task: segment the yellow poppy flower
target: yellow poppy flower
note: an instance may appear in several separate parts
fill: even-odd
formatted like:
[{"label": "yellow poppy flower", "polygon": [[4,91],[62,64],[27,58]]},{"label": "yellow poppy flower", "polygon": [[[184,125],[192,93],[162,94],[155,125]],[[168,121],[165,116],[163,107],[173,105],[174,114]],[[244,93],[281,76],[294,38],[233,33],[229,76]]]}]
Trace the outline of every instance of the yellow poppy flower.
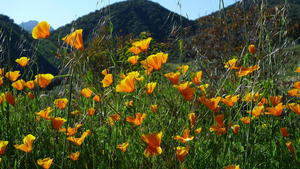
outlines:
[{"label": "yellow poppy flower", "polygon": [[68,103],[68,99],[66,98],[62,98],[54,100],[54,104],[57,108],[61,109],[65,109]]},{"label": "yellow poppy flower", "polygon": [[51,74],[39,74],[35,76],[35,81],[41,88],[45,88],[51,83],[54,78],[55,77]]},{"label": "yellow poppy flower", "polygon": [[26,57],[22,57],[20,58],[15,60],[16,64],[17,63],[22,67],[28,66],[27,65],[30,59]]},{"label": "yellow poppy flower", "polygon": [[232,107],[239,99],[239,95],[227,95],[226,97],[221,99],[221,103],[222,102],[228,106],[228,107]]},{"label": "yellow poppy flower", "polygon": [[101,82],[104,88],[105,87],[109,87],[113,82],[113,75],[111,74],[106,74],[104,78]]},{"label": "yellow poppy flower", "polygon": [[183,147],[179,146],[177,147],[176,148],[176,156],[179,161],[183,161],[188,153],[189,153],[189,147]]},{"label": "yellow poppy flower", "polygon": [[59,132],[63,132],[68,136],[73,136],[77,133],[78,129],[83,125],[81,124],[77,124],[74,128],[68,127],[67,129],[65,128],[61,128],[60,127]]},{"label": "yellow poppy flower", "polygon": [[21,91],[22,90],[24,89],[25,85],[26,84],[24,80],[20,79],[21,80],[18,80],[12,83],[11,86],[17,90]]},{"label": "yellow poppy flower", "polygon": [[128,142],[124,142],[126,143],[118,144],[117,147],[118,149],[123,152],[126,152],[127,148],[128,148],[129,144]]},{"label": "yellow poppy flower", "polygon": [[32,90],[33,88],[34,90],[35,84],[33,80],[30,81],[27,81],[25,84],[25,85],[27,88]]},{"label": "yellow poppy flower", "polygon": [[286,146],[288,149],[290,153],[294,153],[294,148],[292,142],[288,141],[287,143],[286,141]]},{"label": "yellow poppy flower", "polygon": [[183,65],[175,68],[183,73],[181,74],[184,74],[188,71],[189,67],[189,65]]},{"label": "yellow poppy flower", "polygon": [[99,95],[95,95],[93,98],[94,101],[96,102],[100,102],[101,101],[101,97]]},{"label": "yellow poppy flower", "polygon": [[252,73],[253,72],[261,68],[259,67],[261,66],[255,65],[250,67],[245,67],[241,66],[240,68],[236,73],[236,74],[238,77],[242,77]]},{"label": "yellow poppy flower", "polygon": [[176,73],[171,72],[169,73],[164,74],[165,77],[169,79],[172,84],[178,84],[181,73],[180,72],[176,72]]},{"label": "yellow poppy flower", "polygon": [[178,135],[174,137],[174,139],[180,141],[180,142],[185,144],[185,143],[194,139],[194,136],[190,136],[190,130],[189,129],[185,129],[183,132],[183,135],[181,136]]},{"label": "yellow poppy flower", "polygon": [[245,124],[250,124],[251,120],[251,118],[247,116],[248,117],[242,117],[240,120]]},{"label": "yellow poppy flower", "polygon": [[3,76],[4,76],[5,72],[4,68],[0,68],[0,77]]},{"label": "yellow poppy flower", "polygon": [[284,108],[286,107],[281,103],[279,104],[274,107],[270,107],[265,109],[269,111],[264,114],[270,114],[274,116],[281,116],[282,113]]},{"label": "yellow poppy flower", "polygon": [[51,117],[50,120],[51,118],[51,122],[53,129],[58,130],[61,128],[66,121],[66,119],[59,117]]},{"label": "yellow poppy flower", "polygon": [[37,164],[43,168],[44,169],[49,169],[51,166],[53,162],[53,159],[52,159],[48,157],[48,158],[41,159],[37,160]]},{"label": "yellow poppy flower", "polygon": [[82,35],[83,30],[81,29],[77,29],[79,30],[76,30],[72,33],[68,35],[61,39],[64,41],[65,41],[65,43],[79,50],[83,50],[84,48],[83,40]]},{"label": "yellow poppy flower", "polygon": [[256,49],[255,45],[252,44],[248,46],[248,50],[250,54],[254,55],[256,53]]},{"label": "yellow poppy flower", "polygon": [[221,107],[219,105],[220,100],[221,102],[221,97],[219,97],[208,99],[203,96],[198,99],[198,100],[207,107],[214,112],[218,112],[219,111]]},{"label": "yellow poppy flower", "polygon": [[200,72],[196,72],[192,78],[192,82],[196,85],[200,85],[202,78],[202,71],[198,71]]},{"label": "yellow poppy flower", "polygon": [[4,155],[6,150],[6,146],[7,146],[9,142],[8,141],[4,141],[0,140],[0,155]]},{"label": "yellow poppy flower", "polygon": [[95,114],[96,110],[97,109],[91,108],[90,107],[87,111],[88,116],[93,116]]},{"label": "yellow poppy flower", "polygon": [[135,118],[132,116],[127,117],[126,120],[127,122],[131,123],[136,126],[140,126],[143,122],[146,116],[146,115],[145,113],[141,114],[142,113],[136,113],[135,116]]},{"label": "yellow poppy flower", "polygon": [[152,72],[154,70],[160,70],[162,65],[162,64],[166,63],[166,62],[168,58],[168,54],[165,54],[161,52],[160,53],[156,53],[158,54],[148,56],[145,60],[141,61],[141,63],[144,67],[145,68],[146,68],[148,72]]},{"label": "yellow poppy flower", "polygon": [[149,38],[142,40],[132,43],[132,47],[127,51],[134,53],[133,54],[137,55],[142,52],[144,52],[148,50],[150,43],[152,39],[150,36]]},{"label": "yellow poppy flower", "polygon": [[45,21],[43,21],[39,23],[33,28],[32,33],[32,37],[35,39],[44,39],[49,37],[50,35],[50,25]]},{"label": "yellow poppy flower", "polygon": [[132,65],[136,65],[138,62],[139,56],[135,55],[136,56],[132,56],[127,59],[127,61],[131,63]]},{"label": "yellow poppy flower", "polygon": [[15,81],[21,76],[20,71],[9,71],[11,72],[7,72],[5,75],[5,77],[9,79],[10,81],[14,82]]},{"label": "yellow poppy flower", "polygon": [[240,130],[240,125],[234,125],[230,128],[232,128],[234,134],[238,134],[239,128]]},{"label": "yellow poppy flower", "polygon": [[240,165],[228,165],[230,166],[225,166],[224,169],[242,169],[238,166]]},{"label": "yellow poppy flower", "polygon": [[156,87],[157,83],[155,82],[151,82],[147,84],[146,87],[146,92],[148,95],[152,94],[154,90]]},{"label": "yellow poppy flower", "polygon": [[156,105],[151,105],[150,108],[153,113],[156,114],[158,110],[158,106],[155,104]]},{"label": "yellow poppy flower", "polygon": [[190,113],[189,112],[188,117],[190,123],[190,127],[193,128],[195,127],[196,121],[196,114],[194,113]]},{"label": "yellow poppy flower", "polygon": [[73,153],[72,153],[68,156],[71,160],[75,161],[79,159],[80,153],[78,150],[77,152]]},{"label": "yellow poppy flower", "polygon": [[191,82],[186,82],[178,85],[174,85],[174,87],[178,89],[178,90],[184,98],[185,100],[189,101],[193,100],[194,96],[195,88],[191,88],[191,86],[190,88]]},{"label": "yellow poppy flower", "polygon": [[33,142],[36,138],[36,137],[30,134],[28,135],[23,138],[23,144],[18,145],[14,145],[14,146],[16,149],[29,153],[27,152],[32,152],[32,146]]},{"label": "yellow poppy flower", "polygon": [[37,115],[41,118],[48,120],[50,120],[50,116],[48,115],[54,110],[50,107],[47,107],[47,108],[35,113]]},{"label": "yellow poppy flower", "polygon": [[91,131],[90,130],[86,130],[85,133],[84,131],[80,138],[71,137],[67,137],[67,141],[68,140],[72,142],[76,145],[79,146],[83,143],[86,137],[91,134]]},{"label": "yellow poppy flower", "polygon": [[237,64],[236,66],[238,59],[233,59],[229,60],[229,61],[224,63],[224,67],[227,69],[229,69],[236,70],[240,68],[239,66],[238,68]]},{"label": "yellow poppy flower", "polygon": [[135,78],[132,76],[127,76],[125,79],[121,80],[120,85],[119,83],[116,87],[116,92],[124,92],[129,93],[134,92],[135,88]]},{"label": "yellow poppy flower", "polygon": [[300,115],[300,104],[293,103],[289,103],[287,106],[287,108],[291,110],[297,114]]},{"label": "yellow poppy flower", "polygon": [[81,90],[81,93],[84,97],[89,98],[92,96],[93,92],[92,90],[88,88],[85,88]]}]

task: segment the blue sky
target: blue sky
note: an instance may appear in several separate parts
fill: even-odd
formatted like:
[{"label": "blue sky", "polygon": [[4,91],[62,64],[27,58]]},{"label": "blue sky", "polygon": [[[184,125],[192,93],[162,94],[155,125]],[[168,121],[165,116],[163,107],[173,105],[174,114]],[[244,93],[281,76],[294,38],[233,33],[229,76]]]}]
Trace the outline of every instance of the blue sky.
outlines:
[{"label": "blue sky", "polygon": [[[7,15],[11,18],[18,24],[25,21],[25,22],[30,20],[45,21],[49,22],[52,27],[57,28],[66,24],[79,17],[87,14],[110,4],[125,0],[0,0],[1,7],[0,8],[0,13]],[[194,19],[208,14],[219,9],[219,0],[152,0],[152,1],[160,3],[161,5],[170,10],[176,12],[185,16],[190,19]],[[225,6],[232,4],[239,0],[224,0]],[[178,2],[181,4],[181,8],[179,7]]]}]

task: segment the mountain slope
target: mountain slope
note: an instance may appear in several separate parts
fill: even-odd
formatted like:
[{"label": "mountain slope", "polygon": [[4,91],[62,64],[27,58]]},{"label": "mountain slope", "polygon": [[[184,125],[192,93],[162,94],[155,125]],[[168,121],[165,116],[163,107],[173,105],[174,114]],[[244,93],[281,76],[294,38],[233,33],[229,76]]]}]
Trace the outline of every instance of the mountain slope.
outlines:
[{"label": "mountain slope", "polygon": [[41,56],[39,52],[35,53],[33,44],[33,40],[31,36],[25,31],[21,29],[18,25],[14,24],[13,20],[6,16],[0,14],[0,67],[9,67],[13,66],[15,70],[20,68],[15,64],[15,59],[23,56],[27,56],[31,57],[35,54],[37,56],[36,61],[37,64],[31,64],[31,69],[36,73],[51,73],[55,74],[58,73],[58,69],[47,61],[43,56]]},{"label": "mountain slope", "polygon": [[110,20],[113,28],[113,33],[116,35],[126,35],[130,34],[137,35],[141,32],[151,32],[154,38],[160,40],[166,39],[173,33],[179,30],[180,27],[185,27],[194,26],[195,22],[187,19],[179,15],[168,10],[157,3],[152,2],[147,0],[128,0],[126,1],[112,4],[102,9],[81,17],[71,23],[57,29],[54,33],[54,39],[57,39],[58,36],[64,36],[69,33],[72,29],[76,29],[83,28],[83,36],[85,40],[89,40],[96,34],[94,34],[100,26],[109,25]]}]

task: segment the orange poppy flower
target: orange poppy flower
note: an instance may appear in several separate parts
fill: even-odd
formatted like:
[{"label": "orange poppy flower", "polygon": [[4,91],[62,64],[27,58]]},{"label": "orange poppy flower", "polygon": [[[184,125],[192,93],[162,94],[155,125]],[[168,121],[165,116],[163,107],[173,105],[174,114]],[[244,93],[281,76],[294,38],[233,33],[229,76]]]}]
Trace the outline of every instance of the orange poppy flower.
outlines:
[{"label": "orange poppy flower", "polygon": [[72,142],[76,145],[79,146],[83,143],[86,137],[91,134],[91,131],[90,130],[86,130],[85,133],[84,131],[80,138],[71,137],[67,137],[67,141],[68,140]]},{"label": "orange poppy flower", "polygon": [[54,102],[55,106],[60,109],[65,109],[68,103],[68,99],[66,98],[59,98],[61,99],[56,99]]},{"label": "orange poppy flower", "polygon": [[106,74],[104,78],[101,82],[103,87],[109,87],[113,82],[113,75],[111,74]]},{"label": "orange poppy flower", "polygon": [[267,114],[272,114],[274,116],[281,116],[282,112],[285,107],[281,102],[280,104],[279,104],[274,107],[267,108],[265,108],[269,111],[265,113]]},{"label": "orange poppy flower", "polygon": [[25,85],[26,84],[24,80],[20,79],[21,80],[18,80],[12,83],[11,86],[17,90],[21,91],[22,90],[24,89]]},{"label": "orange poppy flower", "polygon": [[137,71],[131,71],[133,72],[129,72],[126,77],[125,75],[124,78],[122,79],[124,79],[129,76],[133,76],[131,77],[135,78],[135,80],[140,81],[144,80],[144,77],[139,75],[141,74]]},{"label": "orange poppy flower", "polygon": [[296,82],[293,84],[293,87],[300,90],[300,81]]},{"label": "orange poppy flower", "polygon": [[248,117],[242,117],[240,120],[245,124],[250,124],[251,118],[247,116]]},{"label": "orange poppy flower", "polygon": [[242,66],[240,68],[236,73],[236,74],[238,77],[242,77],[252,73],[253,72],[261,68],[257,65],[253,65],[255,66],[248,67],[246,68]]},{"label": "orange poppy flower", "polygon": [[230,166],[225,166],[224,169],[242,169],[238,166],[240,165],[228,165]]},{"label": "orange poppy flower", "polygon": [[258,106],[255,106],[252,111],[247,112],[251,114],[254,115],[252,116],[258,117],[263,114],[264,108],[264,106],[262,105]]},{"label": "orange poppy flower", "polygon": [[148,56],[145,60],[141,61],[141,63],[144,67],[145,68],[146,68],[148,72],[152,72],[154,70],[160,70],[162,65],[162,64],[166,63],[166,62],[168,58],[168,54],[165,54],[161,52],[160,53],[156,53],[158,54]]},{"label": "orange poppy flower", "polygon": [[165,77],[169,79],[172,84],[178,84],[180,76],[181,75],[180,72],[176,72],[176,73],[171,72],[169,73],[164,74]]},{"label": "orange poppy flower", "polygon": [[219,97],[208,99],[203,96],[198,99],[198,100],[207,107],[214,112],[218,112],[219,111],[221,107],[218,105],[221,99],[221,97]]},{"label": "orange poppy flower", "polygon": [[0,68],[0,77],[3,76],[4,76],[5,72],[4,68]]},{"label": "orange poppy flower", "polygon": [[200,128],[195,129],[194,132],[198,134],[202,132],[203,130],[204,129],[200,127]]},{"label": "orange poppy flower", "polygon": [[282,97],[283,96],[270,96],[270,100],[273,107],[274,105],[274,107],[280,103],[281,103]]},{"label": "orange poppy flower", "polygon": [[192,82],[196,85],[200,85],[202,78],[202,71],[198,71],[200,72],[196,72],[192,78]]},{"label": "orange poppy flower", "polygon": [[132,56],[127,59],[127,61],[131,63],[132,65],[136,65],[138,62],[139,56],[135,55],[136,56]]},{"label": "orange poppy flower", "polygon": [[234,133],[234,134],[238,134],[239,128],[240,130],[240,125],[234,125],[231,127]]},{"label": "orange poppy flower", "polygon": [[177,147],[176,148],[176,156],[179,161],[183,161],[188,153],[189,153],[189,147],[183,147],[179,146]]},{"label": "orange poppy flower", "polygon": [[287,143],[286,141],[286,146],[288,149],[290,153],[294,153],[294,148],[292,142],[288,141]]},{"label": "orange poppy flower", "polygon": [[250,54],[254,55],[256,53],[256,49],[255,45],[252,44],[248,46],[248,50]]},{"label": "orange poppy flower", "polygon": [[108,122],[110,126],[112,126],[116,123],[115,122],[120,120],[121,118],[122,117],[118,114],[115,114],[108,117]]},{"label": "orange poppy flower", "polygon": [[35,84],[33,80],[30,81],[27,81],[25,84],[25,85],[27,88],[32,90],[33,88],[34,90]]},{"label": "orange poppy flower", "polygon": [[152,94],[154,90],[156,87],[157,83],[155,82],[151,82],[147,84],[146,87],[146,92],[148,95]]},{"label": "orange poppy flower", "polygon": [[69,34],[63,38],[62,39],[64,42],[65,40],[65,43],[77,49],[78,50],[83,50],[84,48],[83,40],[82,35],[83,30],[81,29],[77,29],[79,30],[75,30],[73,33]]},{"label": "orange poppy flower", "polygon": [[68,156],[71,160],[75,161],[79,159],[80,153],[78,150],[77,152],[73,153],[72,153]]},{"label": "orange poppy flower", "polygon": [[127,117],[126,120],[127,122],[131,123],[136,126],[138,126],[142,124],[146,116],[146,115],[145,113],[141,114],[142,113],[136,113],[135,118],[132,116]]},{"label": "orange poppy flower", "polygon": [[81,90],[81,93],[84,97],[89,98],[92,96],[93,92],[92,90],[88,88],[85,88]]},{"label": "orange poppy flower", "polygon": [[184,74],[188,71],[189,67],[188,65],[183,65],[179,67],[177,67],[175,68],[183,73],[181,74]]},{"label": "orange poppy flower", "polygon": [[0,155],[4,155],[6,150],[6,146],[7,146],[9,142],[8,141],[4,141],[0,140]]},{"label": "orange poppy flower", "polygon": [[134,92],[135,88],[135,78],[132,76],[127,76],[125,79],[121,80],[120,85],[119,83],[116,87],[116,92],[124,92],[129,93]]},{"label": "orange poppy flower", "polygon": [[190,130],[189,129],[185,129],[183,132],[183,135],[181,136],[178,135],[174,137],[174,139],[180,141],[180,142],[185,144],[185,143],[194,139],[194,136],[190,136]]},{"label": "orange poppy flower", "polygon": [[4,95],[2,93],[0,96],[0,104],[2,104],[3,103],[5,99],[4,100]]},{"label": "orange poppy flower", "polygon": [[105,75],[109,74],[108,70],[106,69],[105,69],[101,71],[101,74],[105,76]]},{"label": "orange poppy flower", "polygon": [[134,104],[133,100],[131,100],[126,102],[125,101],[125,106],[129,108],[134,106]]},{"label": "orange poppy flower", "polygon": [[77,133],[78,129],[83,125],[81,124],[77,124],[74,128],[68,127],[67,129],[65,128],[61,128],[60,127],[59,132],[62,132],[66,133],[67,136],[73,136]]},{"label": "orange poppy flower", "polygon": [[147,148],[144,151],[144,155],[147,157],[152,157],[158,155],[162,153],[162,148],[160,147],[162,136],[162,132],[158,132],[160,133],[155,133],[144,135],[141,136],[141,139],[147,144]]},{"label": "orange poppy flower", "polygon": [[217,122],[217,125],[215,125],[211,126],[209,130],[211,131],[209,132],[216,132],[216,135],[222,135],[226,133],[226,128],[223,126],[225,125],[224,122],[224,115],[222,114],[218,115],[217,115],[214,117],[216,122]]},{"label": "orange poppy flower", "polygon": [[293,97],[300,97],[300,92],[299,94],[300,90],[298,89],[292,89],[288,91],[288,94]]},{"label": "orange poppy flower", "polygon": [[51,83],[54,78],[55,77],[51,74],[39,74],[35,76],[35,81],[41,88],[45,88]]},{"label": "orange poppy flower", "polygon": [[41,159],[37,160],[37,164],[43,168],[44,169],[49,169],[51,166],[53,162],[53,159],[52,159],[48,157],[48,158]]},{"label": "orange poppy flower", "polygon": [[123,152],[126,152],[127,148],[128,148],[129,144],[128,142],[124,142],[126,143],[118,144],[117,147],[118,149]]},{"label": "orange poppy flower", "polygon": [[191,82],[186,82],[178,85],[174,85],[174,87],[178,89],[178,90],[184,98],[185,100],[189,101],[193,100],[195,91],[195,88],[191,88],[190,85],[193,83]]},{"label": "orange poppy flower", "polygon": [[14,105],[15,103],[15,99],[11,92],[6,92],[4,95],[5,99],[5,102],[6,100],[9,104]]},{"label": "orange poppy flower", "polygon": [[88,116],[93,116],[95,114],[96,110],[97,109],[91,108],[90,107],[87,111]]},{"label": "orange poppy flower", "polygon": [[282,128],[280,128],[280,132],[283,137],[288,137],[289,133],[288,135],[288,131],[286,127]]},{"label": "orange poppy flower", "polygon": [[22,67],[28,66],[27,65],[30,59],[26,57],[22,57],[20,58],[15,60],[16,64],[17,63]]},{"label": "orange poppy flower", "polygon": [[300,104],[293,103],[289,103],[287,106],[287,108],[288,108],[297,114],[300,115]]},{"label": "orange poppy flower", "polygon": [[144,52],[148,50],[150,43],[152,39],[150,36],[149,38],[142,40],[132,43],[132,47],[127,51],[134,53],[133,54],[137,55],[142,52]]},{"label": "orange poppy flower", "polygon": [[1,87],[4,83],[4,79],[3,81],[4,77],[0,76],[0,85]]},{"label": "orange poppy flower", "polygon": [[14,145],[15,148],[24,152],[32,152],[32,146],[33,142],[36,138],[36,137],[30,134],[26,136],[23,138],[23,144],[18,145]]},{"label": "orange poppy flower", "polygon": [[101,97],[99,95],[95,95],[93,98],[94,101],[96,102],[100,102],[101,101]]},{"label": "orange poppy flower", "polygon": [[233,59],[229,60],[229,61],[224,63],[224,67],[227,69],[237,70],[241,68],[237,66],[236,66],[238,59]]},{"label": "orange poppy flower", "polygon": [[52,117],[50,118],[53,129],[58,130],[61,128],[66,121],[66,119],[59,117]]},{"label": "orange poppy flower", "polygon": [[189,112],[188,117],[190,123],[190,127],[193,128],[195,127],[196,121],[196,114],[194,113],[190,113]]},{"label": "orange poppy flower", "polygon": [[300,73],[300,67],[297,67],[295,71],[296,73]]},{"label": "orange poppy flower", "polygon": [[50,107],[47,107],[47,108],[40,111],[41,112],[36,112],[35,114],[39,116],[41,118],[48,120],[50,120],[50,116],[48,115],[54,110]]},{"label": "orange poppy flower", "polygon": [[44,39],[49,37],[50,35],[50,25],[45,21],[41,21],[43,22],[39,22],[32,30],[32,37],[35,39]]},{"label": "orange poppy flower", "polygon": [[156,105],[151,105],[150,108],[153,113],[156,114],[158,110],[158,106],[155,104]]},{"label": "orange poppy flower", "polygon": [[228,106],[229,107],[233,107],[233,106],[239,99],[239,95],[227,95],[226,97],[221,99],[221,103],[222,102]]},{"label": "orange poppy flower", "polygon": [[10,71],[6,73],[5,76],[5,77],[9,79],[9,80],[14,82],[15,81],[21,76],[20,71]]}]

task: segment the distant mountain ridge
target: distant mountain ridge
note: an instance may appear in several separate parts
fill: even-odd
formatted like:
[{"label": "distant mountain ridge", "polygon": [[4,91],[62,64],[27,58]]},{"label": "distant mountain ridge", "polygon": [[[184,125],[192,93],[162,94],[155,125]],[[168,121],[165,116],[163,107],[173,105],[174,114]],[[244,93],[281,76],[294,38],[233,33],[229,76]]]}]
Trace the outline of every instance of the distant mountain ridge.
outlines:
[{"label": "distant mountain ridge", "polygon": [[[29,20],[31,21],[23,22],[20,24],[19,25],[21,28],[30,33],[32,32],[32,30],[39,22],[35,20]],[[51,26],[50,31],[54,31],[54,28],[52,27]]]}]

